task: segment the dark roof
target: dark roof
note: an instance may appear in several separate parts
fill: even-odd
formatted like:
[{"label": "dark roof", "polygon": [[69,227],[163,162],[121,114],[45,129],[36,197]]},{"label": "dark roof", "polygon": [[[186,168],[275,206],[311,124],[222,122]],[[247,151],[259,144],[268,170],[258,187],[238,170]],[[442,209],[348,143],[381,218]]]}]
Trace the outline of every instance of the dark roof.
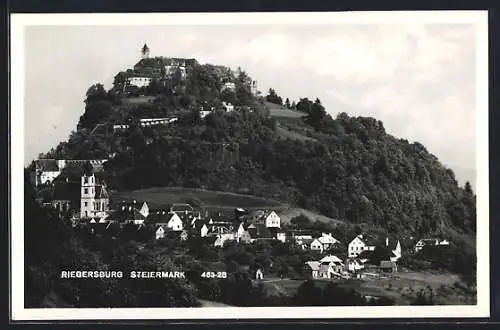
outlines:
[{"label": "dark roof", "polygon": [[373,253],[373,251],[365,250],[358,254],[357,258],[362,259],[370,259],[372,257]]},{"label": "dark roof", "polygon": [[197,219],[192,225],[190,221],[189,224],[188,224],[190,228],[200,229],[206,224],[208,228],[208,221],[204,219]]},{"label": "dark roof", "polygon": [[115,221],[122,222],[129,220],[144,220],[146,219],[137,209],[124,207],[126,208],[125,209],[121,209],[121,208],[111,213],[107,220],[111,220]]},{"label": "dark roof", "polygon": [[247,230],[252,238],[272,238],[272,235],[269,229],[263,224],[254,224],[250,226],[249,226]]},{"label": "dark roof", "polygon": [[190,212],[194,211],[194,209],[191,205],[184,203],[180,203],[178,204],[172,204],[170,208],[173,211],[177,213],[184,212]]},{"label": "dark roof", "polygon": [[273,237],[277,235],[277,233],[285,233],[285,230],[281,228],[272,227],[268,228],[268,229]]},{"label": "dark roof", "polygon": [[155,211],[153,212],[149,212],[149,214],[145,222],[149,224],[162,223],[168,223],[168,222],[172,216],[172,214],[167,211]]},{"label": "dark roof", "polygon": [[[381,245],[380,240],[379,240],[375,237],[371,235],[366,234],[362,234],[360,238],[365,244],[370,246]],[[384,244],[385,246],[385,242],[384,240]]]},{"label": "dark roof", "polygon": [[53,159],[39,159],[35,161],[36,165],[37,168],[44,171],[60,171],[57,160]]},{"label": "dark roof", "polygon": [[230,208],[221,208],[223,209],[218,209],[206,210],[208,211],[206,215],[210,220],[210,217],[213,221],[220,222],[231,222],[236,220],[236,213],[234,209]]},{"label": "dark roof", "polygon": [[193,213],[187,213],[187,214],[184,212],[175,212],[181,219],[184,222],[182,223],[190,224],[192,220],[195,216],[194,217]]},{"label": "dark roof", "polygon": [[73,203],[79,202],[81,194],[80,184],[76,183],[57,182],[53,187],[51,196],[52,200],[67,200]]},{"label": "dark roof", "polygon": [[123,205],[135,207],[137,208],[142,207],[143,204],[148,202],[142,200],[123,200],[120,202],[120,206]]}]

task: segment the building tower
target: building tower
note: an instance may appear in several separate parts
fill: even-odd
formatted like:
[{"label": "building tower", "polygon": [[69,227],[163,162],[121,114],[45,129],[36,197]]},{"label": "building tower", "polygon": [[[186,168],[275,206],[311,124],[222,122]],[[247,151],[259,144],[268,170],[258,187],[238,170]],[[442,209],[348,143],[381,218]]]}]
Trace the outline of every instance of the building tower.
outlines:
[{"label": "building tower", "polygon": [[81,218],[96,217],[104,217],[108,211],[109,197],[104,184],[98,183],[96,181],[96,176],[92,173],[90,174],[84,173],[81,179],[81,199],[80,216]]},{"label": "building tower", "polygon": [[150,52],[148,47],[147,44],[143,44],[145,45],[143,46],[141,51],[142,55],[142,59],[144,59],[149,58],[149,54]]}]

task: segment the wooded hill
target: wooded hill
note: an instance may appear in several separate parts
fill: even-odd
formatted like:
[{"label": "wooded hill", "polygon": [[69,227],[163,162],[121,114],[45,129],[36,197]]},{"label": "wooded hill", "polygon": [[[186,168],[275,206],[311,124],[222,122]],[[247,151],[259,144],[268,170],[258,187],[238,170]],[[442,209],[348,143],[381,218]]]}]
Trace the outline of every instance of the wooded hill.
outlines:
[{"label": "wooded hill", "polygon": [[[138,95],[149,96],[149,102],[130,102],[130,95],[124,95],[120,80],[115,81],[115,87],[107,92],[100,83],[90,87],[85,102],[85,110],[79,121],[77,130],[71,133],[68,141],[60,144],[45,155],[51,158],[107,158],[114,155],[106,165],[107,180],[113,189],[126,190],[159,186],[180,186],[241,193],[275,199],[319,212],[329,217],[380,228],[395,234],[418,237],[440,234],[453,239],[466,239],[470,246],[474,244],[476,218],[475,197],[468,182],[463,188],[458,185],[452,170],[445,167],[418,142],[411,143],[387,134],[381,121],[367,117],[351,117],[344,112],[331,117],[318,99],[314,101],[304,98],[290,104],[289,100],[283,104],[284,111],[295,112],[292,124],[283,124],[275,109],[271,112],[266,104],[283,102],[273,89],[266,98],[251,93],[251,78],[240,68],[234,73],[220,66],[195,64],[184,80],[174,77],[155,81],[148,87],[134,92]],[[176,116],[180,119],[169,126],[159,128],[139,127],[138,118]],[[131,128],[123,132],[113,132],[112,124],[128,123]],[[236,111],[224,112],[222,102],[234,104]],[[235,89],[223,89],[224,83],[228,81],[228,71],[230,80],[235,83]],[[215,109],[202,120],[199,109]],[[284,134],[284,130],[306,138],[302,139]],[[304,113],[304,118],[296,117],[297,112]],[[330,113],[335,113],[335,109],[328,109]]]}]

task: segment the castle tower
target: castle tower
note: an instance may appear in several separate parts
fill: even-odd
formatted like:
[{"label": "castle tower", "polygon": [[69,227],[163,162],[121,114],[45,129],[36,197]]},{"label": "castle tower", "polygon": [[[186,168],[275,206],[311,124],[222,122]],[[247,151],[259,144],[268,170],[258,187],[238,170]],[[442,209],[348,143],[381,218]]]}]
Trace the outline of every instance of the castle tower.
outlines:
[{"label": "castle tower", "polygon": [[144,45],[141,50],[142,58],[143,59],[149,58],[149,55],[150,51],[147,45],[148,44],[144,44]]}]

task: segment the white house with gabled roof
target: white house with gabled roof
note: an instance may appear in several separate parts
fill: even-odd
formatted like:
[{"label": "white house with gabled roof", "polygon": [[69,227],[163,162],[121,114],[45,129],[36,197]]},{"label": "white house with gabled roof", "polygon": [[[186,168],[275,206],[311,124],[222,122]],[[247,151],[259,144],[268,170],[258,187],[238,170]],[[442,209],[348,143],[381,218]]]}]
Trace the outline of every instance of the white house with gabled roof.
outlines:
[{"label": "white house with gabled roof", "polygon": [[275,211],[271,211],[270,213],[266,213],[264,216],[265,220],[265,224],[268,228],[272,227],[276,228],[280,228],[280,218]]},{"label": "white house with gabled roof", "polygon": [[323,246],[323,244],[318,240],[320,239],[315,239],[311,242],[310,247],[310,249],[314,251],[318,251],[322,253],[324,249]]},{"label": "white house with gabled roof", "polygon": [[354,258],[358,256],[361,252],[366,251],[371,251],[375,250],[375,246],[371,244],[368,243],[366,239],[363,238],[363,235],[358,235],[349,243],[348,248],[348,257],[350,258]]},{"label": "white house with gabled roof", "polygon": [[340,241],[339,241],[333,237],[331,233],[322,233],[322,236],[318,238],[319,242],[323,245],[323,250],[326,250],[331,248],[340,243]]},{"label": "white house with gabled roof", "polygon": [[174,212],[171,216],[167,224],[167,228],[171,229],[173,231],[182,231],[183,229],[183,223],[180,217]]}]

